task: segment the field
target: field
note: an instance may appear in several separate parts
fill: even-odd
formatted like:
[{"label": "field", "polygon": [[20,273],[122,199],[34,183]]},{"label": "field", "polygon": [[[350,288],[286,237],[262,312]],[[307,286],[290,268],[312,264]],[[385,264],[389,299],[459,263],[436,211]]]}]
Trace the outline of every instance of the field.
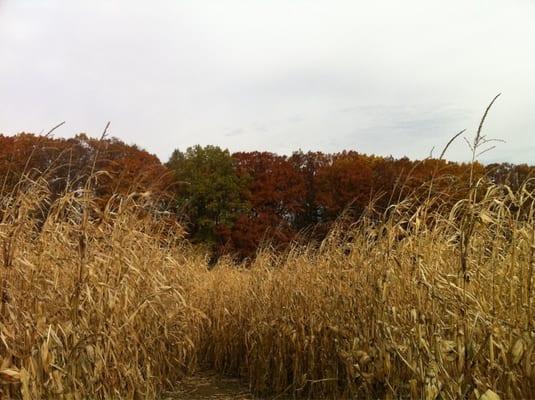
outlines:
[{"label": "field", "polygon": [[467,198],[449,206],[432,197],[404,201],[378,216],[371,206],[357,223],[340,222],[323,243],[297,246],[282,254],[265,247],[251,264],[236,265],[230,258],[221,258],[214,269],[207,268],[206,254],[184,241],[180,226],[169,223],[153,205],[149,193],[112,197],[103,208],[83,189],[52,199],[44,181],[21,182],[15,196],[3,196],[0,211],[1,270],[0,341],[2,398],[42,399],[129,398],[134,399],[171,398],[182,390],[186,378],[206,368],[240,380],[258,397],[458,399],[508,399],[535,398],[533,273],[535,254],[533,192],[527,184],[514,193],[507,187],[481,182],[474,185]]}]

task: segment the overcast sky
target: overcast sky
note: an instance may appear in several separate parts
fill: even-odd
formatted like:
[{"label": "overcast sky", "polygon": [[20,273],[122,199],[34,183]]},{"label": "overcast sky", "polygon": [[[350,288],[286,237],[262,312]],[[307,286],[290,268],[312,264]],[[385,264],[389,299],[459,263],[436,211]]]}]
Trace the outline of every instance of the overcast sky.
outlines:
[{"label": "overcast sky", "polygon": [[[55,135],[65,137],[81,132],[99,136],[107,121],[112,121],[111,134],[129,143],[136,143],[166,161],[174,147],[182,149],[197,143],[218,145],[234,150],[263,150],[287,154],[297,149],[333,152],[348,148],[367,153],[424,158],[435,145],[435,156],[452,135],[466,127],[472,135],[488,102],[499,92],[504,92],[487,118],[486,135],[507,141],[482,157],[483,161],[535,162],[535,0],[394,0],[390,1],[238,0],[108,1],[0,0],[0,133],[12,134],[22,131],[39,133],[64,120],[66,124]],[[464,160],[470,156],[466,144],[460,140],[449,152],[449,159]]]}]

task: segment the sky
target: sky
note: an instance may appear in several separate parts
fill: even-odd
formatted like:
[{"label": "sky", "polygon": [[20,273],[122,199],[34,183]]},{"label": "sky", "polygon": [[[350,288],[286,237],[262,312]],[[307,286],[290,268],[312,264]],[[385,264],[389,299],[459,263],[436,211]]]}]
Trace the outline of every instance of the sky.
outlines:
[{"label": "sky", "polygon": [[[286,155],[298,149],[331,152],[350,150],[379,155],[420,159],[439,154],[448,139],[464,128],[470,140],[487,105],[496,94],[502,93],[486,119],[484,135],[506,141],[480,157],[482,162],[535,163],[535,0],[365,0],[160,0],[151,2],[132,0],[0,0],[0,133],[44,132],[63,120],[67,122],[54,133],[58,137],[68,137],[80,132],[99,137],[106,123],[111,120],[110,134],[130,144],[137,144],[166,161],[175,147],[181,150],[196,144],[213,144],[235,151],[269,151]],[[458,161],[468,160],[472,154],[461,138],[450,147],[446,158]]]}]

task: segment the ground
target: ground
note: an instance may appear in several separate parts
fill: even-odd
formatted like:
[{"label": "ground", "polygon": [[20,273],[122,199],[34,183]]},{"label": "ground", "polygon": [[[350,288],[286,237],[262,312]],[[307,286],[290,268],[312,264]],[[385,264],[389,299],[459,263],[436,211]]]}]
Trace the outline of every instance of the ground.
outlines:
[{"label": "ground", "polygon": [[211,371],[204,371],[198,373],[191,377],[186,378],[182,383],[183,389],[179,392],[175,393],[168,399],[179,400],[199,400],[203,399],[216,400],[229,400],[233,399],[240,400],[252,400],[257,398],[252,396],[247,387],[237,379],[233,378],[222,377]]}]

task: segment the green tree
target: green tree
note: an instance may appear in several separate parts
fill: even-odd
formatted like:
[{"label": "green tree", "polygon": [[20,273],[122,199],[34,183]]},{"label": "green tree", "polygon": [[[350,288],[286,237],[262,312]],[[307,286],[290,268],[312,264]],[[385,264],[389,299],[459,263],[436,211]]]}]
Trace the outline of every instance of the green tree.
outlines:
[{"label": "green tree", "polygon": [[203,147],[198,145],[187,149],[185,153],[178,150],[174,151],[166,166],[174,172],[177,182],[177,205],[180,211],[187,217],[189,224],[189,234],[193,240],[220,246],[224,245],[238,216],[248,211],[249,206],[246,200],[247,177],[237,176],[234,162],[228,150],[223,150],[216,146],[209,146]]}]

